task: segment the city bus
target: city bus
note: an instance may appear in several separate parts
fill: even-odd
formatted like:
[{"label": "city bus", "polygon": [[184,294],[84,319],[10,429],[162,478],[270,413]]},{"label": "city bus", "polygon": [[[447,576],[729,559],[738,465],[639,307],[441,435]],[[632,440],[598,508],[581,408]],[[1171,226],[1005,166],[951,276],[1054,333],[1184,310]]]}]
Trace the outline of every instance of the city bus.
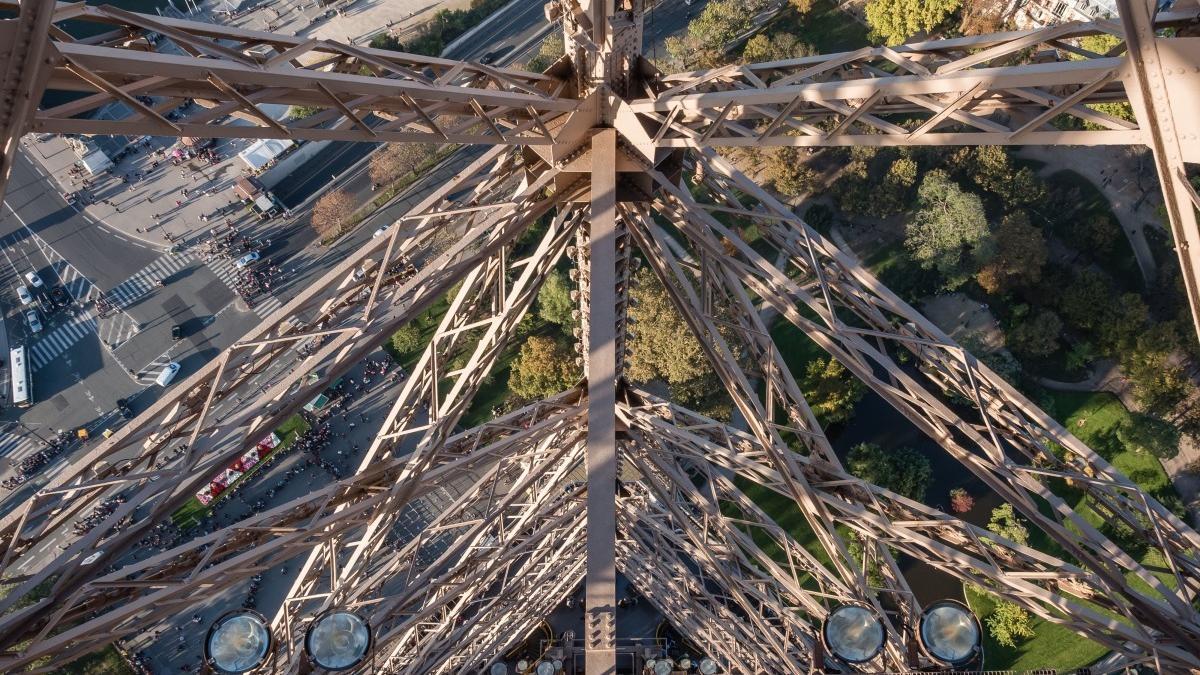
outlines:
[{"label": "city bus", "polygon": [[20,346],[10,350],[10,369],[12,384],[12,404],[20,407],[29,407],[33,403],[29,368],[27,362],[25,348]]}]

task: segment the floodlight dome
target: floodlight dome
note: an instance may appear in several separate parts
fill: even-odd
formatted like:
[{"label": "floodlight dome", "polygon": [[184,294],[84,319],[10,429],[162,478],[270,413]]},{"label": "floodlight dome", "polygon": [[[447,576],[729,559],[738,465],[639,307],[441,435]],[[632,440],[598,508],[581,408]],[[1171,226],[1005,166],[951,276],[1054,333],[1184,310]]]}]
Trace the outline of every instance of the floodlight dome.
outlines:
[{"label": "floodlight dome", "polygon": [[340,610],[333,610],[318,616],[309,627],[305,637],[305,645],[307,653],[314,663],[325,670],[336,671],[349,669],[360,663],[368,654],[372,641],[370,628],[365,619],[354,613]]},{"label": "floodlight dome", "polygon": [[669,675],[673,669],[673,662],[669,659],[664,659],[656,662],[653,668],[655,675]]},{"label": "floodlight dome", "polygon": [[826,648],[833,656],[848,663],[863,663],[874,659],[883,648],[885,633],[882,623],[874,612],[864,606],[851,604],[843,604],[833,609],[827,616],[822,627],[822,638]]},{"label": "floodlight dome", "polygon": [[249,672],[261,666],[266,660],[272,645],[272,637],[265,619],[258,613],[252,610],[244,609],[226,613],[217,619],[210,627],[204,643],[204,657],[216,672],[233,675]]},{"label": "floodlight dome", "polygon": [[496,663],[492,664],[489,670],[489,675],[507,675],[508,670],[506,665],[500,661]]},{"label": "floodlight dome", "polygon": [[527,673],[529,666],[528,659],[520,659],[516,664],[516,668],[518,673]]},{"label": "floodlight dome", "polygon": [[938,602],[926,608],[921,617],[918,632],[922,645],[932,658],[944,664],[954,666],[965,664],[977,654],[981,646],[981,629],[978,621],[970,610],[960,603],[948,600]]},{"label": "floodlight dome", "polygon": [[678,665],[682,669],[686,670],[690,669],[692,665],[692,661],[690,657],[686,655],[681,657]]},{"label": "floodlight dome", "polygon": [[699,672],[703,675],[714,675],[718,672],[719,668],[718,664],[713,659],[706,657],[700,660],[699,667]]}]

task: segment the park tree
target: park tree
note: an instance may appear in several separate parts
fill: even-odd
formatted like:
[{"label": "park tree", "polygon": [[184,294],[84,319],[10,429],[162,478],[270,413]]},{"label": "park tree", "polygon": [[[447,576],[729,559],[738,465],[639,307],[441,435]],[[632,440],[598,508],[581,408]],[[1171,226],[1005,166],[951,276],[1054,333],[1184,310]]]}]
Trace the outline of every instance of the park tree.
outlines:
[{"label": "park tree", "polygon": [[796,10],[796,12],[802,16],[808,14],[815,4],[815,0],[789,0],[789,4]]},{"label": "park tree", "polygon": [[554,31],[543,41],[539,50],[526,64],[525,69],[532,72],[542,72],[560,58],[565,52],[563,37],[561,32]]},{"label": "park tree", "polygon": [[1007,10],[1010,5],[1003,0],[964,0],[960,13],[962,17],[959,28],[960,32],[964,35],[981,35],[993,33],[1003,30]]},{"label": "park tree", "polygon": [[953,513],[961,514],[969,512],[975,506],[975,500],[965,488],[957,487],[950,490],[949,494],[950,500],[950,508]]},{"label": "park tree", "polygon": [[846,421],[853,415],[854,408],[865,392],[865,387],[861,381],[851,376],[837,360],[816,358],[807,365],[804,375],[799,384],[803,394],[814,413],[824,426]]},{"label": "park tree", "polygon": [[325,239],[338,235],[349,224],[356,206],[352,197],[347,193],[341,190],[333,190],[320,197],[314,205],[311,215],[311,225],[321,239]]},{"label": "park tree", "polygon": [[1171,415],[1175,409],[1193,390],[1185,369],[1171,358],[1178,345],[1178,335],[1171,324],[1155,324],[1142,331],[1133,341],[1131,346],[1122,353],[1120,361],[1121,370],[1131,383],[1134,397],[1145,410],[1156,415],[1165,417]]},{"label": "park tree", "polygon": [[390,341],[393,348],[402,355],[413,354],[424,347],[421,331],[415,323],[408,323],[395,332],[392,336]]},{"label": "park tree", "polygon": [[381,185],[387,185],[415,170],[424,161],[434,153],[435,147],[429,144],[399,143],[388,143],[380,150],[372,154],[368,168],[372,182]]},{"label": "park tree", "polygon": [[767,176],[771,181],[776,191],[787,197],[798,197],[812,191],[817,185],[818,175],[802,159],[799,149],[788,146],[770,148],[766,153],[764,170]]},{"label": "park tree", "polygon": [[1043,183],[1029,167],[1016,168],[1006,148],[992,145],[961,149],[954,157],[960,160],[957,165],[963,177],[971,180],[982,189],[996,195],[1009,208],[1025,206],[1039,202],[1046,197],[1046,190]]},{"label": "park tree", "polygon": [[1006,334],[1008,346],[1018,354],[1025,357],[1038,358],[1049,356],[1059,349],[1058,339],[1063,327],[1061,319],[1052,311],[1043,309],[1017,322]]},{"label": "park tree", "polygon": [[1032,618],[1025,609],[1007,600],[996,598],[996,602],[993,612],[985,618],[985,622],[992,637],[1001,645],[1011,648],[1015,648],[1018,642],[1035,636]]},{"label": "park tree", "polygon": [[1005,503],[992,510],[987,529],[992,532],[1020,545],[1029,545],[1029,532],[1022,519],[1016,513],[1011,503]]},{"label": "park tree", "polygon": [[923,501],[925,493],[932,479],[932,470],[929,460],[923,455],[909,448],[903,447],[887,449],[872,443],[862,443],[853,447],[848,454],[846,466],[852,474],[866,481],[893,491],[916,501]]},{"label": "park tree", "polygon": [[[1105,33],[1088,36],[1079,39],[1079,47],[1084,50],[1100,56],[1105,56],[1111,53],[1115,55],[1120,53],[1113,50],[1119,46],[1124,46],[1124,41],[1116,35]],[[1110,103],[1087,104],[1087,106],[1099,112],[1128,121],[1136,120],[1129,102],[1113,102]],[[1093,122],[1081,121],[1081,126],[1086,129],[1101,130],[1106,128]],[[1072,53],[1068,57],[1074,60],[1083,60],[1085,55]]]},{"label": "park tree", "polygon": [[910,157],[901,157],[892,161],[884,175],[881,183],[876,190],[871,209],[871,214],[880,217],[887,217],[904,211],[910,205],[912,189],[916,182],[918,167],[917,163]]},{"label": "park tree", "polygon": [[666,41],[667,52],[674,61],[686,68],[705,68],[717,66],[726,61],[726,46],[752,26],[752,19],[764,6],[763,0],[751,0],[740,2],[736,0],[711,0],[697,18],[691,21],[683,35],[669,37]]},{"label": "park tree", "polygon": [[1143,413],[1133,413],[1128,420],[1122,422],[1116,429],[1117,437],[1126,447],[1135,451],[1147,453],[1161,459],[1171,459],[1179,453],[1180,431],[1173,425],[1154,416]]},{"label": "park tree", "polygon": [[888,44],[900,44],[906,42],[910,37],[922,32],[930,33],[959,8],[962,0],[871,0],[866,6],[866,20],[873,32]]},{"label": "park tree", "polygon": [[632,379],[643,382],[661,378],[670,384],[684,383],[707,374],[711,369],[699,342],[672,303],[664,287],[648,268],[642,267],[635,275],[635,284],[630,293],[634,301],[628,312],[634,321],[633,336],[629,341],[630,353],[626,361],[628,374]]},{"label": "park tree", "polygon": [[763,32],[755,35],[748,40],[743,48],[742,61],[747,64],[760,63],[797,58],[813,54],[814,50],[811,46],[803,42],[793,34],[781,31],[768,33]]},{"label": "park tree", "polygon": [[1059,308],[1062,316],[1068,324],[1077,329],[1093,333],[1102,319],[1101,309],[1112,300],[1113,293],[1111,285],[1106,277],[1098,271],[1090,268],[1085,268],[1077,273],[1058,298]]},{"label": "park tree", "polygon": [[517,356],[512,362],[509,380],[509,387],[512,392],[526,399],[540,399],[560,392],[572,385],[580,376],[572,351],[563,342],[547,336],[534,335],[529,337],[521,347]]},{"label": "park tree", "polygon": [[1002,294],[1017,288],[1028,287],[1038,282],[1048,256],[1047,244],[1040,228],[1032,226],[1025,211],[1014,211],[1004,216],[992,233],[991,255],[980,267],[975,279],[987,293]]},{"label": "park tree", "polygon": [[539,292],[537,299],[537,314],[542,320],[559,325],[569,335],[576,324],[573,313],[577,306],[576,302],[571,299],[572,284],[564,273],[558,270],[553,270],[548,276]]},{"label": "park tree", "polygon": [[905,244],[914,259],[924,268],[937,270],[943,277],[947,288],[953,289],[962,285],[974,271],[977,257],[986,259],[990,241],[988,225],[979,196],[963,191],[944,171],[934,170],[926,174],[918,190],[919,209],[907,226]]}]

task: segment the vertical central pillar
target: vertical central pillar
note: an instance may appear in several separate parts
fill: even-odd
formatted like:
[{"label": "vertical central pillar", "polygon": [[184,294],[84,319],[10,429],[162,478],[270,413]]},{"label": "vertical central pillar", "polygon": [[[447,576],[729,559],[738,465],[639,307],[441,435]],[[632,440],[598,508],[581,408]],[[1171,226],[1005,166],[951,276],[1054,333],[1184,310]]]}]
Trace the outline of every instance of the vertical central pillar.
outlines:
[{"label": "vertical central pillar", "polygon": [[588,364],[588,419],[586,465],[588,482],[587,496],[586,539],[587,546],[585,592],[586,607],[585,626],[586,675],[613,675],[616,671],[615,634],[616,583],[615,546],[616,435],[615,418],[617,365],[616,342],[617,231],[616,214],[616,130],[603,128],[592,138],[589,243],[590,272],[588,289],[589,334],[586,357]]}]

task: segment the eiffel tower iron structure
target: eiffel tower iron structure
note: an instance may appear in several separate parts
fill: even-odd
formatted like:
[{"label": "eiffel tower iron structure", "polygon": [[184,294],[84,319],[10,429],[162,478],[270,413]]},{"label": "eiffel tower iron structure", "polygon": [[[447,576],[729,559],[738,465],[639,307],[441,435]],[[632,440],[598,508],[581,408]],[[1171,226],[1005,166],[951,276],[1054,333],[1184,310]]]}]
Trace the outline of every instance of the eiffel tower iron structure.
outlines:
[{"label": "eiffel tower iron structure", "polygon": [[[356,669],[384,673],[484,673],[581,588],[585,607],[581,634],[558,648],[578,654],[588,675],[631,672],[616,589],[620,578],[726,673],[899,672],[937,666],[918,641],[923,606],[905,578],[905,561],[920,561],[958,582],[975,584],[1124,658],[1168,674],[1200,670],[1200,534],[957,343],[718,152],[736,146],[1143,145],[1152,150],[1194,317],[1200,298],[1200,235],[1187,163],[1200,161],[1200,12],[1194,1],[1119,0],[1120,18],[673,74],[660,73],[641,53],[644,0],[553,0],[545,14],[562,24],[567,53],[543,74],[129,12],[108,5],[0,0],[0,189],[26,132],[450,143],[489,146],[381,237],[372,239],[107,439],[91,445],[36,493],[0,516],[0,567],[11,590],[0,601],[0,672],[50,671],[290,561],[300,569],[285,599],[266,619],[274,640],[262,672],[309,672],[304,633],[320,613],[340,608],[361,614],[372,630],[371,658]],[[355,473],[160,552],[139,551],[144,538],[226,466],[406,324],[444,297],[450,304]],[[857,478],[844,468],[773,341],[764,314],[790,322],[1014,509],[1052,545],[1049,554]],[[574,268],[583,381],[561,393],[465,430],[458,424],[555,265],[566,256]],[[635,386],[624,376],[633,271],[642,265],[661,282],[733,402],[734,423],[712,419]],[[844,604],[865,608],[883,627],[883,649],[863,663],[840,662],[821,636],[826,617]],[[398,542],[394,533],[406,507],[452,481],[462,487],[413,539]],[[25,569],[43,542],[116,493],[131,495],[92,529]],[[746,495],[751,483],[791,504],[813,536],[804,544]],[[1129,535],[1116,542],[1071,506],[1079,495]],[[318,109],[303,120],[278,121],[263,109],[273,103]],[[1104,55],[1082,49],[1077,37],[1115,35],[1119,44]],[[731,216],[754,222],[763,238],[751,246],[726,222]],[[95,119],[88,114],[116,101],[134,113],[126,119]],[[1137,120],[1111,116],[1091,103],[1129,102]],[[199,110],[178,120],[164,114],[190,98]],[[63,22],[91,23],[90,38],[72,37]],[[43,106],[45,92],[72,92],[67,102]],[[291,369],[265,383],[261,374],[282,361]],[[213,408],[230,399],[240,402],[221,417]],[[430,247],[445,232],[456,233],[449,245]]]}]

